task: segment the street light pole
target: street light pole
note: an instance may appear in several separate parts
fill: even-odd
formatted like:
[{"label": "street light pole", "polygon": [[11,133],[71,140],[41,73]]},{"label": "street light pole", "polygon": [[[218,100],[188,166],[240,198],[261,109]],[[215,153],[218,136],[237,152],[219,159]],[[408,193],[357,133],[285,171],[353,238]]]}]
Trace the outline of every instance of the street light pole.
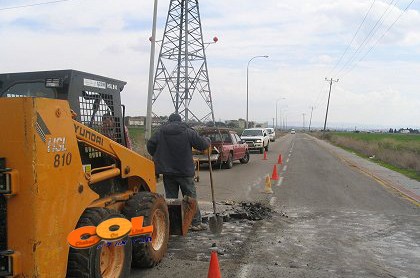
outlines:
[{"label": "street light pole", "polygon": [[313,112],[314,106],[311,106],[311,113],[309,125],[309,132],[311,132],[311,125]]},{"label": "street light pole", "polygon": [[251,61],[257,58],[268,58],[268,56],[266,55],[262,56],[255,56],[251,58],[248,62],[247,67],[247,88],[246,105],[246,128],[248,128],[248,124],[249,106],[249,65]]},{"label": "street light pole", "polygon": [[283,97],[276,100],[276,111],[275,109],[276,114],[275,112],[276,117],[276,121],[275,128],[277,131],[278,126],[277,122],[278,118],[277,107],[278,103],[280,100],[284,100],[285,98]]}]

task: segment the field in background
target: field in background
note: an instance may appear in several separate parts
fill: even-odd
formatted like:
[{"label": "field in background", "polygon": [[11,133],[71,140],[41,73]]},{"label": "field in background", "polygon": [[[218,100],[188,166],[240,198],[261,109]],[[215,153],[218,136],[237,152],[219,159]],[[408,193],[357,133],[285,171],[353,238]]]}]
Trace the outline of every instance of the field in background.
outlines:
[{"label": "field in background", "polygon": [[[359,155],[367,158],[383,166],[399,172],[409,177],[420,181],[420,135],[400,134],[387,134],[365,133],[340,133],[325,133],[325,139],[336,145],[355,152]],[[315,135],[321,137],[321,133]]]},{"label": "field in background", "polygon": [[129,133],[130,138],[133,146],[133,150],[141,155],[146,156],[148,156],[147,149],[146,151],[144,137],[145,131],[143,127],[128,127]]}]

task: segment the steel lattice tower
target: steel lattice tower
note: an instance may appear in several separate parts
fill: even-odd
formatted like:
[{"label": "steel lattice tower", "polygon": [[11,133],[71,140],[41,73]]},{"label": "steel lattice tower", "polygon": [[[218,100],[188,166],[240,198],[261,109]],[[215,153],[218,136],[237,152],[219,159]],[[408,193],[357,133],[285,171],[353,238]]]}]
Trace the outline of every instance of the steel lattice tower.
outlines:
[{"label": "steel lattice tower", "polygon": [[175,112],[179,113],[186,122],[193,121],[204,122],[210,120],[214,122],[214,117],[205,50],[205,45],[203,41],[198,0],[171,0],[167,17],[166,24],[154,79],[152,102],[153,106],[160,95],[169,93],[173,103]]}]

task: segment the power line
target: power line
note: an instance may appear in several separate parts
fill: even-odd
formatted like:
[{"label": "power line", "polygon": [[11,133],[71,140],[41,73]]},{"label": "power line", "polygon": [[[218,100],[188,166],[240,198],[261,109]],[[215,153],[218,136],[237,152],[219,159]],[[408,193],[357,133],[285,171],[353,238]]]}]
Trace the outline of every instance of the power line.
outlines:
[{"label": "power line", "polygon": [[7,7],[3,8],[0,8],[0,11],[16,9],[31,7],[36,6],[51,4],[63,2],[74,1],[72,0],[58,0],[54,1],[43,2],[31,4],[16,6]]},{"label": "power line", "polygon": [[[337,74],[338,75],[349,65],[354,61],[358,54],[361,50],[371,39],[375,34],[382,24],[384,20],[384,16],[389,13],[388,12],[391,6],[395,6],[394,4],[395,0],[391,0],[386,9],[382,14],[380,18],[379,18],[371,29],[370,31],[363,41],[356,50],[353,54],[341,68]],[[379,26],[378,27],[378,28],[375,27]]]},{"label": "power line", "polygon": [[344,76],[346,75],[354,69],[358,63],[365,59],[367,56],[379,42],[380,41],[387,35],[390,30],[403,15],[409,8],[413,3],[416,0],[412,0],[406,7],[404,10],[402,10],[400,14],[394,21],[387,29],[382,35],[381,37],[376,40],[376,41],[364,55],[342,76]]},{"label": "power line", "polygon": [[331,74],[336,68],[340,63],[350,47],[358,34],[361,28],[370,12],[372,8],[376,1],[377,0],[373,0],[373,1],[365,15],[362,21],[358,27],[350,42],[347,46],[345,50],[341,56],[338,61],[333,68],[330,73]]}]

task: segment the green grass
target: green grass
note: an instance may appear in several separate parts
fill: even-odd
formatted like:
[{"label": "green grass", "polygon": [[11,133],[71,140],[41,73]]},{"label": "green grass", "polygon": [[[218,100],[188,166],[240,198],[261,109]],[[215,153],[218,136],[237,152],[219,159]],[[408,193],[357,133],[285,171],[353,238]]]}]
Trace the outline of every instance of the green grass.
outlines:
[{"label": "green grass", "polygon": [[358,152],[353,149],[339,145],[335,144],[333,144],[347,151],[355,154],[358,156],[373,162],[381,166],[389,169],[402,174],[410,178],[415,180],[420,181],[420,172],[419,172],[415,170],[398,167],[380,160],[376,159],[372,159],[368,156],[362,153]]},{"label": "green grass", "polygon": [[128,127],[130,139],[131,139],[133,146],[133,150],[142,155],[147,155],[147,152],[145,148],[145,143],[144,139],[145,131],[144,127]]},{"label": "green grass", "polygon": [[136,140],[143,139],[144,141],[144,136],[145,132],[144,127],[128,127],[129,133],[131,138]]},{"label": "green grass", "polygon": [[[420,135],[406,134],[357,133],[334,132],[325,134],[325,139],[337,146],[354,153],[361,157],[365,158],[382,166],[402,174],[415,180],[420,181]],[[321,134],[313,134],[318,137],[321,137]],[[374,156],[373,158],[368,158]]]},{"label": "green grass", "polygon": [[386,139],[392,139],[397,141],[410,142],[414,141],[419,142],[420,142],[420,135],[414,134],[403,134],[381,133],[361,133],[339,132],[333,132],[332,134],[336,135],[352,137],[353,138],[366,141],[376,141]]},{"label": "green grass", "polygon": [[398,172],[410,178],[415,180],[420,181],[420,172],[418,172],[414,170],[401,168],[379,160],[372,160],[376,163],[384,167],[394,171],[397,172]]},{"label": "green grass", "polygon": [[353,138],[351,139],[359,140],[367,142],[376,142],[386,149],[407,150],[413,151],[420,154],[420,135],[416,134],[398,134],[376,133],[353,133],[335,132],[331,135]]}]

